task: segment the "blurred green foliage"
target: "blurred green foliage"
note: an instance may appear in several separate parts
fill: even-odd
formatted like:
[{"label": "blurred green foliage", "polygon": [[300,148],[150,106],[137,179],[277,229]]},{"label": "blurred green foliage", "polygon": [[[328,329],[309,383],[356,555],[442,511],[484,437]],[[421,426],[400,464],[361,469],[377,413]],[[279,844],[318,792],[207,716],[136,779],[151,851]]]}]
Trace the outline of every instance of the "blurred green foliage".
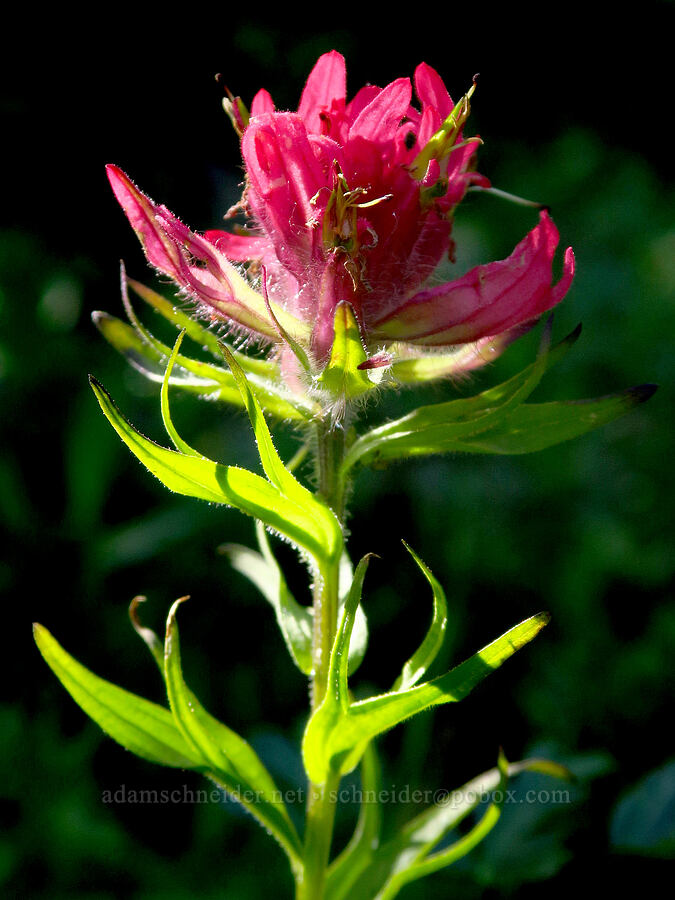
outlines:
[{"label": "blurred green foliage", "polygon": [[[649,826],[650,814],[672,805],[672,764],[663,734],[670,704],[675,615],[669,596],[673,584],[672,345],[675,321],[673,197],[647,158],[605,141],[591,129],[562,127],[556,138],[490,140],[480,165],[497,187],[550,203],[563,240],[575,247],[579,275],[555,318],[558,338],[582,321],[584,331],[572,353],[544,380],[534,399],[593,397],[648,380],[662,385],[653,400],[600,432],[530,457],[444,457],[359,475],[351,502],[351,554],[379,553],[368,574],[364,602],[371,626],[371,646],[357,680],[362,691],[386,687],[425,629],[431,606],[427,588],[399,542],[402,537],[420,553],[446,589],[450,605],[449,638],[434,672],[542,607],[553,612],[553,624],[517,659],[459,708],[425,715],[381,741],[386,785],[452,789],[495,763],[500,744],[512,760],[540,746],[580,776],[566,804],[513,805],[486,844],[459,866],[407,890],[402,896],[523,897],[560,896],[583,882],[610,890],[664,867],[673,846],[673,828]],[[102,791],[205,788],[196,776],[155,768],[115,747],[71,702],[30,646],[29,620],[41,620],[75,657],[106,678],[158,700],[161,688],[151,659],[125,619],[133,595],[148,594],[144,616],[159,630],[172,599],[191,593],[181,624],[185,672],[209,709],[252,741],[282,787],[302,785],[298,746],[305,716],[306,685],[288,659],[271,612],[217,550],[227,540],[254,544],[253,525],[238,514],[168,495],[127,453],[102,417],[85,381],[88,370],[96,375],[145,434],[163,441],[158,391],[113,355],[88,320],[96,307],[120,315],[114,263],[123,250],[131,275],[145,277],[140,251],[125,236],[115,204],[98,201],[110,221],[98,224],[105,239],[94,253],[91,234],[62,238],[36,226],[0,233],[0,398],[4,450],[0,465],[0,512],[6,528],[0,574],[14,655],[1,698],[2,759],[0,881],[7,897],[262,898],[292,890],[281,854],[232,803],[103,804]],[[472,194],[456,217],[457,271],[507,253],[534,221],[531,211]],[[172,408],[181,433],[210,457],[256,467],[253,438],[242,415],[176,394]],[[532,333],[469,382],[389,395],[372,414],[379,419],[502,380],[533,359],[538,335]],[[207,226],[217,223],[236,187],[225,162],[208,175],[216,186]],[[289,104],[317,47],[299,40],[288,57],[299,71]],[[287,547],[278,548],[298,597],[307,597],[303,571]],[[174,184],[191,191],[189,171],[171,174],[171,206],[187,217]],[[281,455],[291,456],[297,437],[283,425],[275,431]],[[347,808],[340,816],[337,841],[346,841],[355,813]],[[384,809],[391,827],[413,811],[400,803]],[[238,35],[245,54],[262,40],[253,26]],[[274,34],[267,35],[270,69],[280,55]],[[340,34],[337,46],[359,49],[358,39]],[[130,172],[143,185],[144,170]]]}]

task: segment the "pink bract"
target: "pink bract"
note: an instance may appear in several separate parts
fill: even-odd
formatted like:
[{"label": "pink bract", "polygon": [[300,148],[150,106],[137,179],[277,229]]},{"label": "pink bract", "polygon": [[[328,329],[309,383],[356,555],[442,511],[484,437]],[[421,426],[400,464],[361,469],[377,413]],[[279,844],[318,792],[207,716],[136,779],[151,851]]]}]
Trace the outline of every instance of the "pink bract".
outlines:
[{"label": "pink bract", "polygon": [[[107,168],[113,189],[143,245],[149,262],[176,282],[190,297],[206,305],[227,322],[265,340],[281,342],[284,331],[305,348],[318,372],[327,360],[332,345],[335,308],[344,300],[353,307],[367,351],[374,353],[392,344],[438,347],[470,343],[496,337],[537,318],[563,299],[573,277],[574,259],[571,247],[565,252],[561,280],[552,285],[552,264],[560,235],[547,212],[507,259],[477,267],[456,280],[428,288],[428,277],[452,250],[451,231],[454,211],[470,185],[489,186],[489,182],[474,170],[479,139],[463,137],[472,90],[455,106],[438,74],[424,62],[418,66],[413,80],[419,108],[412,105],[413,86],[408,78],[399,78],[382,89],[368,85],[347,100],[345,61],[335,50],[320,57],[305,85],[297,112],[277,112],[269,93],[261,90],[253,100],[248,121],[243,121],[241,147],[247,175],[242,205],[252,220],[252,230],[239,235],[219,230],[196,236],[164,208],[153,203],[116,167]],[[254,289],[251,279],[261,273],[265,283]],[[242,275],[241,263],[250,264]]]}]

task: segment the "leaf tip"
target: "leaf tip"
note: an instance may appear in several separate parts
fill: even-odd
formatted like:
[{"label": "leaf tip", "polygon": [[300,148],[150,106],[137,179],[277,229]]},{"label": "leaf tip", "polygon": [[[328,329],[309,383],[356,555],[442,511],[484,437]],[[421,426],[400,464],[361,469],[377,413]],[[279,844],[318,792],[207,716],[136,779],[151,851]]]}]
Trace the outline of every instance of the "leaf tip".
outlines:
[{"label": "leaf tip", "polygon": [[138,612],[138,605],[147,601],[147,597],[144,595],[136,595],[132,600],[129,606],[128,613],[131,620],[132,624],[137,631],[141,626],[142,628]]},{"label": "leaf tip", "polygon": [[186,601],[190,599],[190,595],[186,595],[177,599],[172,605],[169,611],[166,624],[167,636],[175,625],[176,614],[179,606]]}]

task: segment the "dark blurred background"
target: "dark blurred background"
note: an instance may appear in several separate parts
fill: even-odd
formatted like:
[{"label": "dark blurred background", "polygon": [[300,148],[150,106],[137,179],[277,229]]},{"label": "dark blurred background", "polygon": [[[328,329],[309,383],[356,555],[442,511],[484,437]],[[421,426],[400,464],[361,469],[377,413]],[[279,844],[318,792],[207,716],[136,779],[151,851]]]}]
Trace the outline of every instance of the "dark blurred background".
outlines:
[{"label": "dark blurred background", "polygon": [[[675,768],[670,737],[675,614],[672,604],[672,336],[675,331],[672,151],[669,140],[672,4],[651,1],[628,14],[594,4],[423,7],[381,11],[351,7],[265,13],[219,7],[109,9],[92,14],[13,12],[7,15],[2,97],[4,142],[0,252],[0,399],[4,434],[0,476],[0,512],[6,526],[0,568],[8,666],[0,708],[2,755],[0,882],[7,897],[257,898],[292,895],[282,855],[233,804],[105,805],[103,791],[203,787],[195,776],[147,765],[102,736],[60,687],[31,645],[30,621],[40,620],[84,665],[129,688],[161,701],[157,673],[125,616],[132,595],[146,593],[145,619],[159,630],[171,600],[190,593],[181,617],[186,675],[208,708],[252,741],[284,788],[302,781],[298,753],[307,700],[306,684],[288,660],[270,610],[216,550],[223,541],[254,543],[253,524],[238,513],[171,496],[137,464],[104,421],[85,379],[94,372],[141,431],[163,441],[158,394],[106,346],[89,320],[95,308],[121,315],[117,266],[123,257],[131,276],[149,281],[142,253],[107,185],[103,164],[117,162],[144,190],[198,230],[218,226],[242,179],[237,140],[222,110],[215,74],[246,101],[264,85],[282,107],[293,108],[317,54],[335,47],[347,56],[351,93],[368,80],[382,85],[425,60],[439,70],[455,98],[481,73],[470,129],[484,138],[479,167],[500,188],[550,204],[564,243],[575,246],[579,274],[555,321],[559,338],[583,321],[581,341],[538,390],[537,399],[592,397],[648,380],[661,385],[652,401],[601,431],[530,457],[440,457],[359,476],[352,499],[351,554],[376,551],[364,596],[372,643],[357,682],[361,691],[385,689],[423,632],[430,611],[426,589],[399,541],[403,537],[419,552],[447,588],[451,611],[448,646],[436,672],[543,607],[554,619],[540,638],[463,704],[416,719],[381,742],[386,785],[454,788],[494,763],[500,745],[512,760],[535,751],[569,764],[578,777],[568,803],[509,806],[489,840],[462,864],[408,889],[402,896],[561,897],[580,885],[620,893],[660,874],[672,857]],[[505,256],[536,219],[531,210],[472,195],[457,214],[458,274],[470,265]],[[253,440],[242,415],[175,395],[174,416],[189,441],[223,462],[256,466]],[[531,333],[465,388],[475,390],[502,380],[533,359],[538,335]],[[418,401],[454,397],[460,388],[447,384],[418,396],[404,391],[371,412],[373,421],[410,410]],[[279,549],[300,599],[303,573],[289,551]],[[385,809],[388,829],[418,811],[400,804]],[[292,454],[296,436],[283,427],[275,431],[282,454]],[[345,842],[355,813],[346,809],[336,839]],[[521,785],[551,789],[560,785],[534,780]]]}]

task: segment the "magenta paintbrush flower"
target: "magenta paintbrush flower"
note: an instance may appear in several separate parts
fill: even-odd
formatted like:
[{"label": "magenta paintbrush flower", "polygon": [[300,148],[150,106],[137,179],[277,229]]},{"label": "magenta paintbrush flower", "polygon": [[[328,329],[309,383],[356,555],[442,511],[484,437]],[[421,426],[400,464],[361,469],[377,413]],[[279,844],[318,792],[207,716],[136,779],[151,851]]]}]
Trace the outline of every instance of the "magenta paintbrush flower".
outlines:
[{"label": "magenta paintbrush flower", "polygon": [[[352,307],[368,354],[393,346],[449,347],[473,343],[503,347],[515,328],[532,321],[561,300],[571,284],[575,262],[571,248],[565,251],[562,278],[552,284],[552,263],[560,236],[547,211],[540,211],[540,221],[507,259],[475,268],[457,280],[428,288],[427,281],[440,261],[451,252],[453,211],[471,185],[489,187],[488,179],[474,171],[479,138],[463,136],[474,87],[454,105],[439,75],[424,62],[415,71],[414,86],[420,108],[412,105],[413,86],[408,78],[399,78],[382,89],[368,85],[347,100],[345,60],[335,50],[320,57],[306,83],[297,112],[278,112],[266,90],[256,94],[249,114],[238,98],[226,103],[241,139],[246,176],[242,207],[251,217],[253,229],[239,234],[211,230],[202,237],[191,232],[170,213],[145,197],[117,167],[107,168],[113,189],[143,244],[149,262],[229,323],[264,339],[280,342],[289,337],[304,349],[316,373],[326,364],[333,343],[335,310],[342,301]],[[390,357],[379,354],[373,364]],[[249,264],[244,275],[239,264]]]}]

